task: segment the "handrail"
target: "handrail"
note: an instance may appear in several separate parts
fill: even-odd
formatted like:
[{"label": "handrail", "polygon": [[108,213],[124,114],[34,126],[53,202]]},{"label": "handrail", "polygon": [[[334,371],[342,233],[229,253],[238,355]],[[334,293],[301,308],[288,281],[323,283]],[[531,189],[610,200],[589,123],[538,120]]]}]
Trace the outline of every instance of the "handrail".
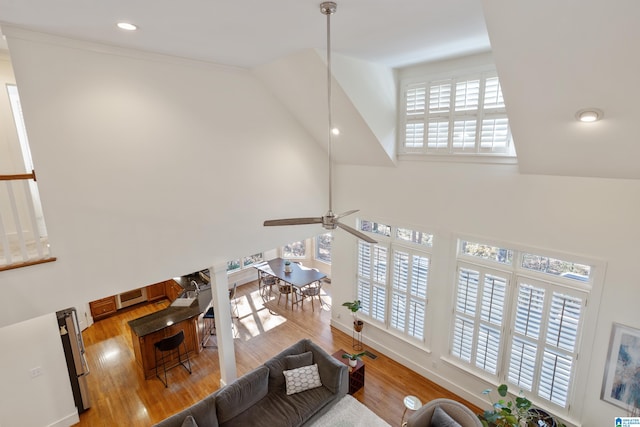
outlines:
[{"label": "handrail", "polygon": [[0,181],[11,180],[27,180],[32,179],[37,182],[35,171],[34,170],[29,174],[22,174],[4,175],[0,175]]},{"label": "handrail", "polygon": [[36,175],[33,169],[31,173],[0,175],[0,181],[4,182],[0,188],[0,271],[34,265],[55,260],[49,248],[47,235],[37,190]]}]

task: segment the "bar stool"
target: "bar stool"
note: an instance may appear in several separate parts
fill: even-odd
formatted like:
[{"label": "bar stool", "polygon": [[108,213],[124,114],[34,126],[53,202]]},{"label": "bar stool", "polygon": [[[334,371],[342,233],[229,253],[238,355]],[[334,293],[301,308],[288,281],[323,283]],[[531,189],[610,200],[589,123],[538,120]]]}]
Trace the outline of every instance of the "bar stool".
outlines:
[{"label": "bar stool", "polygon": [[215,347],[215,345],[207,346],[208,341],[212,335],[215,335],[215,317],[213,307],[209,307],[203,316],[203,327],[202,340],[201,344],[202,348]]},{"label": "bar stool", "polygon": [[[177,350],[178,356],[178,363],[184,367],[190,374],[192,373],[190,363],[188,352],[184,340],[185,338],[183,329],[174,335],[164,338],[154,344],[154,352],[156,377],[162,381],[166,388],[168,387],[167,376],[167,362],[170,362],[174,351]],[[160,363],[162,363],[164,374],[164,381],[158,374],[158,367],[159,363],[158,352],[160,353]],[[188,366],[182,361],[182,355],[180,349],[182,343]]]}]

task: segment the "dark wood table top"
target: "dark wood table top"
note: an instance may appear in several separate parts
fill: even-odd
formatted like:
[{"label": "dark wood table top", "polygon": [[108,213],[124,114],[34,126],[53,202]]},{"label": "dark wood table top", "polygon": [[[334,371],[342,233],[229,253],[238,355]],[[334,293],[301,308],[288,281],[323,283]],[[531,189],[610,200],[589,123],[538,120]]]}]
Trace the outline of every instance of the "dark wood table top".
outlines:
[{"label": "dark wood table top", "polygon": [[129,321],[128,324],[132,331],[139,337],[147,335],[189,319],[199,316],[200,312],[197,302],[195,301],[190,307],[169,307],[154,313]]},{"label": "dark wood table top", "polygon": [[265,273],[276,277],[296,287],[303,287],[320,280],[326,277],[326,274],[308,267],[301,266],[291,261],[291,272],[287,274],[284,270],[285,264],[285,260],[281,258],[275,258],[265,263],[256,265],[255,268]]}]

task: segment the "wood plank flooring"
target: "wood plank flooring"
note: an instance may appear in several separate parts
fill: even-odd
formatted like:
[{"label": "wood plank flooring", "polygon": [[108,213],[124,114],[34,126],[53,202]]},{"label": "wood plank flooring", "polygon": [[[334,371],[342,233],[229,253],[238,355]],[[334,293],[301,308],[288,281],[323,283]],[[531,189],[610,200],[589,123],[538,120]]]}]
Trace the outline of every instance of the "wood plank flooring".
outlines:
[{"label": "wood plank flooring", "polygon": [[[83,332],[90,371],[88,382],[92,404],[90,409],[81,415],[77,426],[106,427],[120,426],[143,427],[149,426],[196,402],[219,388],[220,371],[216,348],[206,348],[196,357],[191,359],[192,375],[179,366],[168,371],[168,389],[158,379],[144,380],[141,367],[135,361],[127,322],[168,306],[168,300],[136,306],[97,322]],[[315,312],[307,300],[303,307],[285,308],[284,299],[278,306],[276,298],[265,304],[259,294],[256,282],[238,287],[237,302],[239,318],[234,320],[235,352],[238,376],[250,371],[281,350],[303,338],[310,338],[329,353],[342,349],[351,351],[352,337],[330,327],[330,311],[327,305],[321,311],[316,303]],[[446,390],[370,348],[364,348],[379,356],[374,359],[363,357],[366,368],[365,386],[354,395],[360,401],[393,426],[399,426],[404,408],[402,400],[405,395],[417,395],[424,403],[439,397],[447,397],[469,404]],[[331,304],[330,285],[324,285],[322,299]],[[478,408],[469,405],[474,411],[480,412]],[[209,342],[215,344],[215,336]]]}]

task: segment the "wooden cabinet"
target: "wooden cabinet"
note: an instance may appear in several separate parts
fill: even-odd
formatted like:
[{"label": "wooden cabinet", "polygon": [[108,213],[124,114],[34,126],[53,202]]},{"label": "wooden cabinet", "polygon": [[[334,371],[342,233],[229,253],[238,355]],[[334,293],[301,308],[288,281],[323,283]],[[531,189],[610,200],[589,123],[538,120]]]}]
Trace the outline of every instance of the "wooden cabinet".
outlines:
[{"label": "wooden cabinet", "polygon": [[110,296],[89,303],[90,307],[91,314],[95,322],[96,321],[102,318],[107,317],[117,312],[116,297],[114,296]]},{"label": "wooden cabinet", "polygon": [[349,372],[349,391],[348,393],[352,395],[363,387],[365,383],[365,366],[362,360],[358,359],[355,367],[349,366],[348,359],[343,358],[342,355],[348,353],[343,350],[339,350],[331,355],[343,363],[348,366]]},{"label": "wooden cabinet", "polygon": [[[184,331],[185,338],[184,343],[190,358],[198,355],[200,351],[200,346],[198,334],[198,317],[196,316],[189,318],[143,336],[137,335],[135,331],[130,328],[130,331],[135,358],[137,362],[142,368],[145,379],[155,378],[155,369],[156,365],[154,344],[164,338],[174,335],[180,331]],[[178,364],[177,351],[167,355],[167,368]]]},{"label": "wooden cabinet", "polygon": [[165,283],[165,291],[166,295],[171,302],[175,301],[181,293],[183,289],[178,283],[173,280],[169,280],[163,283]]},{"label": "wooden cabinet", "polygon": [[166,297],[165,282],[160,282],[155,284],[147,286],[146,288],[147,300],[150,302],[158,300]]}]

